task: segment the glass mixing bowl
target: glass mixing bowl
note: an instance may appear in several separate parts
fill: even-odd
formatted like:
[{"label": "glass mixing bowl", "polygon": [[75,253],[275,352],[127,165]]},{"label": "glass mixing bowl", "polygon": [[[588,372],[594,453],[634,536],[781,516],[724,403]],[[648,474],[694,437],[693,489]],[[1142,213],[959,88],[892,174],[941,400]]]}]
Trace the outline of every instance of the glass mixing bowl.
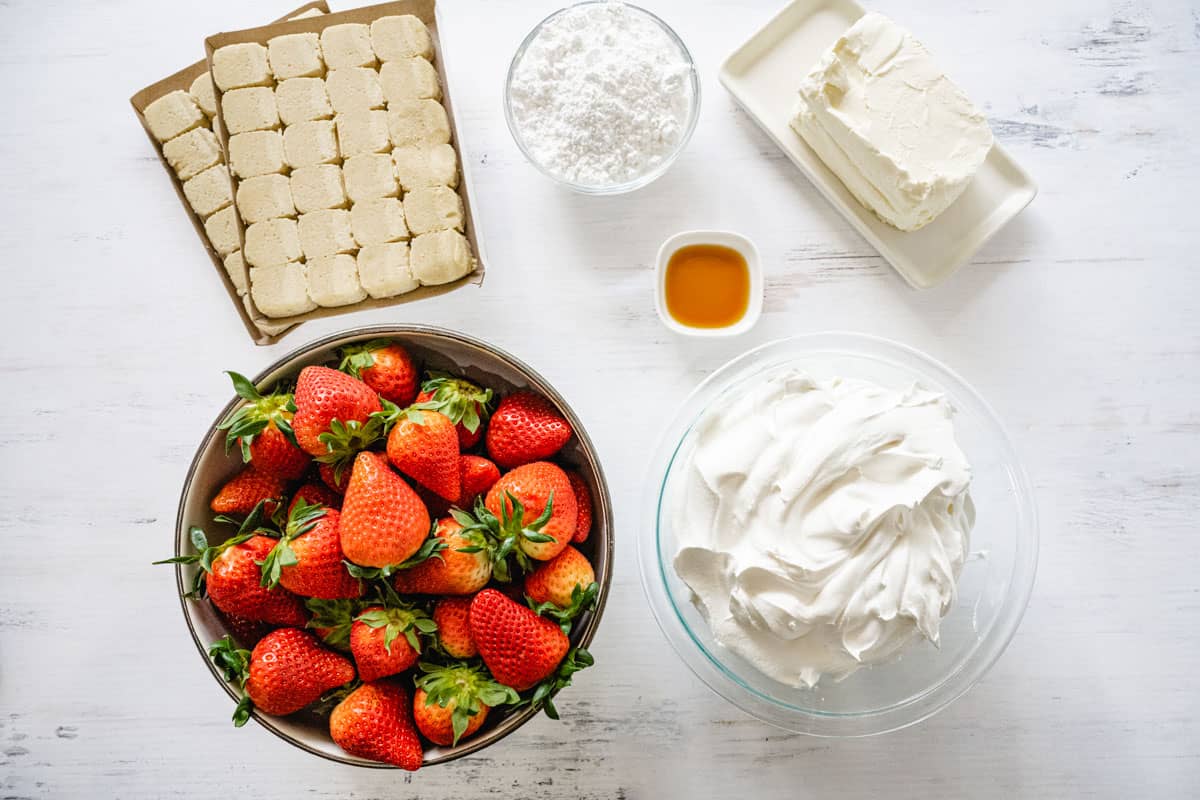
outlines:
[{"label": "glass mixing bowl", "polygon": [[[647,185],[665,173],[685,148],[695,129],[699,118],[701,91],[698,73],[691,55],[681,38],[661,19],[649,11],[620,0],[589,0],[562,8],[543,19],[524,39],[513,58],[507,76],[504,91],[504,108],[506,121],[512,137],[527,160],[542,173],[557,183],[579,193],[595,195],[614,195],[630,192]],[[689,111],[678,142],[671,152],[646,172],[627,181],[613,184],[595,185],[575,182],[554,173],[534,157],[523,137],[513,111],[512,88],[515,74],[531,44],[551,20],[579,6],[594,4],[620,4],[636,14],[642,15],[659,27],[677,48],[682,59],[688,66],[688,77],[684,84],[690,94]]]},{"label": "glass mixing bowl", "polygon": [[[759,719],[790,731],[823,736],[864,736],[896,730],[921,721],[947,706],[980,680],[1014,636],[1029,599],[1036,571],[1038,530],[1032,489],[1003,428],[986,402],[950,369],[916,350],[891,341],[853,333],[818,333],[777,341],[754,349],[718,369],[694,390],[670,422],[654,454],[647,486],[638,549],[643,585],[655,617],[671,644],[690,669],[719,695]],[[839,682],[824,678],[812,689],[792,687],[770,679],[714,639],[705,620],[691,602],[691,592],[673,570],[677,541],[670,521],[676,483],[694,443],[693,426],[713,403],[777,372],[801,367],[816,377],[851,376],[898,388],[915,382],[945,394],[956,410],[954,422],[957,439],[973,469],[971,492],[978,513],[967,560],[960,576],[957,600],[942,621],[939,647],[916,639],[892,661],[861,669]]]}]

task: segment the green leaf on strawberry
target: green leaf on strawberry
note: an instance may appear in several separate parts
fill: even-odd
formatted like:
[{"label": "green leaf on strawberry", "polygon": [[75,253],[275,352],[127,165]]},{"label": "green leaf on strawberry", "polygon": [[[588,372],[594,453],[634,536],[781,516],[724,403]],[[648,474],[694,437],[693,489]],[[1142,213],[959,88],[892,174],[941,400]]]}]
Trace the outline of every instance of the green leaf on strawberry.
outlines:
[{"label": "green leaf on strawberry", "polygon": [[520,696],[515,690],[494,680],[483,666],[463,661],[456,661],[441,665],[421,661],[416,665],[421,674],[414,681],[415,686],[426,692],[425,705],[446,708],[452,703],[451,721],[454,746],[466,730],[471,719],[481,712],[481,703],[491,708],[507,705],[515,705],[521,702]]},{"label": "green leaf on strawberry", "polygon": [[250,380],[236,372],[227,371],[238,397],[247,402],[233,411],[217,425],[218,429],[226,431],[225,447],[227,454],[235,444],[239,447],[244,463],[252,461],[250,448],[255,437],[263,432],[271,422],[295,445],[295,437],[290,424],[291,417],[295,409],[292,394],[276,391],[266,396],[262,395]]},{"label": "green leaf on strawberry", "polygon": [[242,694],[232,717],[235,727],[241,727],[248,721],[253,704],[249,697],[245,692],[245,685],[249,675],[250,651],[239,648],[230,636],[227,635],[210,646],[208,652],[211,659],[224,676],[225,680],[235,684]]},{"label": "green leaf on strawberry", "polygon": [[522,704],[528,703],[535,709],[543,709],[551,719],[559,720],[558,712],[553,702],[553,698],[557,693],[571,684],[573,674],[594,665],[594,657],[584,648],[573,648],[568,653],[555,672],[535,687],[530,695]]},{"label": "green leaf on strawberry", "polygon": [[292,509],[278,542],[262,562],[258,562],[261,572],[261,585],[267,588],[272,588],[278,584],[284,567],[298,565],[298,560],[290,545],[293,541],[313,529],[327,512],[326,508],[319,504],[310,504],[302,499]]},{"label": "green leaf on strawberry", "polygon": [[427,380],[421,384],[422,394],[430,394],[430,399],[416,404],[412,408],[440,412],[450,419],[456,425],[460,424],[471,433],[475,433],[486,418],[493,400],[493,390],[483,388],[469,381],[441,372],[429,372]]},{"label": "green leaf on strawberry", "polygon": [[574,621],[579,615],[595,606],[599,592],[599,586],[598,582],[593,582],[586,587],[581,587],[578,583],[573,587],[570,604],[565,607],[561,607],[550,601],[536,603],[526,595],[526,602],[532,610],[539,615],[558,622],[563,632],[569,635]]},{"label": "green leaf on strawberry", "polygon": [[355,618],[361,610],[362,602],[356,599],[327,600],[310,598],[305,601],[305,606],[313,614],[306,627],[315,631],[326,645],[341,650],[349,650],[351,629]]},{"label": "green leaf on strawberry", "polygon": [[212,564],[216,557],[229,548],[245,542],[256,535],[264,533],[278,535],[275,531],[264,527],[265,509],[270,500],[263,500],[256,505],[244,520],[221,515],[214,518],[214,522],[237,525],[236,533],[219,544],[210,545],[204,531],[198,526],[189,527],[189,540],[195,552],[153,562],[154,565],[167,564],[197,564],[199,568],[194,577],[191,589],[183,595],[187,599],[199,599],[204,596],[206,575],[212,572]]}]

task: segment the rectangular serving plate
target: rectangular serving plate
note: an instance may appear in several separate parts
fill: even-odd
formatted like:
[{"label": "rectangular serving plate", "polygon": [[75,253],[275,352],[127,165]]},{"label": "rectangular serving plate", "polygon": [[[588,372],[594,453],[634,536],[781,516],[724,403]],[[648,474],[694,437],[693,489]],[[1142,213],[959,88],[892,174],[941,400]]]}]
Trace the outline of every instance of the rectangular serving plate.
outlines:
[{"label": "rectangular serving plate", "polygon": [[801,79],[823,54],[866,11],[853,0],[794,0],[723,62],[718,77],[737,102],[778,145],[824,196],[887,261],[915,288],[932,288],[945,280],[972,257],[997,232],[1031,202],[1038,192],[1035,183],[999,144],[995,144],[967,189],[949,208],[923,229],[904,233],[882,222],[874,213],[860,204],[790,125]]}]

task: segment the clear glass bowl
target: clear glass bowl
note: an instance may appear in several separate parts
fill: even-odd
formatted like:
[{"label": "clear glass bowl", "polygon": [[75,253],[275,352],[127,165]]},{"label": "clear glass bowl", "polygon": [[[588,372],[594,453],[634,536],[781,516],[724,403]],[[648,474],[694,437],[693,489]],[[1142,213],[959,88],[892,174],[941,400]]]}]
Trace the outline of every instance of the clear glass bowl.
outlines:
[{"label": "clear glass bowl", "polygon": [[[546,17],[526,36],[514,56],[507,74],[504,92],[504,108],[506,121],[512,137],[527,160],[540,172],[557,183],[579,193],[595,195],[614,195],[630,192],[647,185],[665,173],[676,160],[691,138],[699,118],[701,91],[699,76],[692,57],[683,41],[668,24],[649,11],[621,0],[588,0],[583,2],[564,7]],[[675,46],[688,66],[689,76],[687,84],[690,90],[690,103],[688,117],[679,141],[673,150],[649,171],[628,181],[616,184],[594,185],[573,182],[553,173],[533,156],[523,138],[513,113],[511,92],[515,73],[529,47],[547,23],[564,13],[578,6],[594,4],[619,4],[646,17],[660,27]]]},{"label": "clear glass bowl", "polygon": [[[866,335],[834,332],[804,335],[763,345],[729,362],[700,383],[670,422],[655,452],[648,478],[638,550],[643,584],[654,615],[671,644],[690,669],[715,692],[753,716],[787,730],[821,736],[846,737],[873,735],[909,726],[941,710],[978,682],[1007,646],[1019,625],[1033,586],[1037,559],[1038,529],[1032,489],[1001,424],[983,399],[947,367],[908,346]],[[955,428],[958,441],[973,468],[972,495],[978,514],[971,538],[971,555],[962,570],[957,601],[942,621],[939,647],[916,640],[893,661],[861,669],[839,682],[823,679],[813,689],[796,688],[774,681],[715,641],[705,620],[691,602],[689,589],[674,572],[675,537],[670,524],[675,479],[694,444],[693,426],[714,401],[778,371],[800,367],[819,377],[857,377],[892,387],[916,382],[945,394],[956,409]]]}]

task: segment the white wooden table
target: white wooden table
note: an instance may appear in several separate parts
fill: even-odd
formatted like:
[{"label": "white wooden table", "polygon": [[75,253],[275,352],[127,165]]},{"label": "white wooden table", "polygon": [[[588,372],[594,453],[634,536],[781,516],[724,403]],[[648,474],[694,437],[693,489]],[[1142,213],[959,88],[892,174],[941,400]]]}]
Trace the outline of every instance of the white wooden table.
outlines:
[{"label": "white wooden table", "polygon": [[[1200,794],[1200,579],[1200,410],[1200,228],[1193,199],[1200,180],[1200,7],[1188,0],[1025,3],[879,0],[873,5],[913,28],[988,114],[998,138],[1041,183],[1037,201],[943,288],[914,293],[822,200],[715,82],[718,62],[779,6],[773,1],[645,0],[688,41],[704,76],[703,118],[686,154],[666,177],[632,196],[600,199],[564,194],[523,162],[503,123],[500,87],[512,50],[555,0],[446,0],[454,83],[491,263],[486,285],[420,304],[310,323],[267,350],[250,344],[126,101],[131,92],[200,57],[205,34],[262,23],[292,3],[0,1],[0,80],[7,110],[0,125],[0,250],[5,259],[0,325],[0,797],[514,797],[1182,797]],[[514,351],[553,381],[578,409],[603,456],[618,512],[618,559],[611,599],[594,651],[599,661],[559,703],[565,722],[539,719],[481,756],[412,776],[342,767],[303,754],[254,725],[233,731],[228,700],[200,662],[180,617],[171,570],[149,564],[169,553],[178,491],[195,444],[230,391],[223,368],[252,373],[303,341],[346,326],[404,320],[457,327]],[[1009,426],[1036,487],[1044,532],[1038,581],[1022,629],[983,683],[935,719],[900,733],[858,742],[821,740],[777,732],[721,702],[681,665],[649,616],[633,555],[647,450],[665,414],[708,372],[747,347],[793,333],[833,328],[865,331],[909,342],[956,368],[989,399]],[[651,260],[660,241],[679,229],[720,226],[755,238],[768,272],[765,314],[755,331],[734,342],[689,342],[666,333],[653,314]]]}]

